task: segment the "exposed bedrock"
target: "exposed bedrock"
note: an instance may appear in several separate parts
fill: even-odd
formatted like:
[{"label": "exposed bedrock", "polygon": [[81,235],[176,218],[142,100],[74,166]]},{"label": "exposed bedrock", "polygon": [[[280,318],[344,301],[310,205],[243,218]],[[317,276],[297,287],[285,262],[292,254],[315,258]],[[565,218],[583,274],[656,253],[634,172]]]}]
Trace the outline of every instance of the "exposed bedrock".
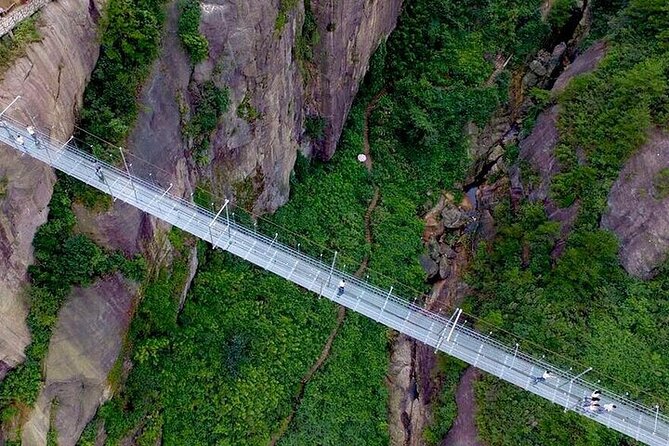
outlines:
[{"label": "exposed bedrock", "polygon": [[[210,42],[209,59],[195,68],[190,80],[199,83],[212,79],[217,86],[230,88],[230,107],[212,138],[211,162],[201,169],[219,195],[231,196],[243,189],[252,189],[250,195],[242,199],[258,213],[272,212],[288,200],[289,180],[298,149],[307,154],[329,159],[333,154],[349,109],[368,66],[371,55],[378,45],[393,29],[400,11],[401,1],[373,2],[366,0],[324,1],[312,0],[311,7],[317,26],[319,38],[311,49],[313,56],[311,60],[301,60],[295,51],[305,18],[305,5],[301,2],[288,14],[285,25],[277,30],[278,1],[258,1],[209,0],[204,2],[200,29]],[[306,116],[323,118],[324,129],[322,141],[310,141],[303,131]]]},{"label": "exposed bedrock", "polygon": [[51,340],[45,366],[46,381],[34,408],[22,430],[22,443],[28,445],[46,445],[48,432],[51,424],[57,430],[59,446],[74,446],[83,430],[95,413],[99,404],[109,396],[107,377],[116,361],[122,346],[122,340],[130,321],[137,285],[125,279],[118,273],[107,278],[99,280],[91,287],[74,289],[58,316],[58,322]]},{"label": "exposed bedrock", "polygon": [[[0,101],[6,105],[17,95],[23,96],[12,110],[12,116],[29,123],[31,115],[39,127],[50,132],[55,139],[66,139],[72,133],[76,111],[81,104],[83,92],[98,56],[97,29],[96,20],[104,1],[74,0],[61,0],[47,4],[42,10],[39,28],[42,41],[28,45],[26,56],[15,61],[2,76],[0,83]],[[4,375],[5,371],[23,360],[23,351],[31,338],[24,320],[28,310],[22,291],[27,282],[27,267],[32,261],[32,240],[38,226],[45,222],[55,176],[52,170],[40,162],[18,156],[16,152],[3,146],[0,150],[0,182],[3,186],[0,195],[0,301],[0,380]]]},{"label": "exposed bedrock", "polygon": [[628,161],[620,173],[609,194],[607,211],[602,218],[601,224],[603,228],[613,231],[620,240],[620,260],[625,269],[632,275],[643,278],[651,278],[667,257],[669,250],[669,133],[656,129],[650,132],[649,140]]}]

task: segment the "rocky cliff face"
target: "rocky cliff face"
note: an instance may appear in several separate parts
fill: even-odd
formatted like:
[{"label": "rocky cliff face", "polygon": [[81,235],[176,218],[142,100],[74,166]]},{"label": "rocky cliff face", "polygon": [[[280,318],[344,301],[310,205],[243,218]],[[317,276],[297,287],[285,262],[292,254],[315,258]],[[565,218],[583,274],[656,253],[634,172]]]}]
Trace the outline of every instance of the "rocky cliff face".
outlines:
[{"label": "rocky cliff face", "polygon": [[659,129],[653,129],[647,142],[630,159],[620,173],[609,194],[607,211],[602,217],[601,224],[603,228],[613,231],[620,240],[620,260],[627,272],[635,276],[647,279],[656,274],[656,270],[665,260],[669,251],[669,197],[666,191],[667,184],[664,173],[669,165],[669,134]]},{"label": "rocky cliff face", "polygon": [[[239,203],[251,207],[258,213],[273,211],[288,200],[290,175],[299,147],[308,155],[315,154],[327,159],[331,157],[359,84],[367,69],[372,52],[394,27],[400,11],[401,0],[371,2],[367,0],[327,1],[312,1],[309,7],[317,23],[317,43],[313,44],[311,62],[299,61],[296,50],[305,18],[305,4],[300,2],[288,12],[285,25],[278,27],[279,2],[218,0],[209,0],[202,3],[201,31],[209,41],[209,58],[190,73],[184,70],[188,65],[176,41],[164,46],[162,60],[166,61],[165,70],[156,72],[151,83],[151,98],[146,98],[152,115],[141,118],[138,128],[144,128],[155,150],[156,135],[160,146],[178,147],[179,141],[180,102],[192,96],[187,87],[211,80],[220,88],[229,88],[231,105],[211,139],[210,162],[197,168],[201,178],[208,179],[217,195],[236,196]],[[312,150],[303,132],[305,116],[317,116],[325,120],[323,139]],[[142,147],[150,143],[137,137],[134,150],[141,150],[143,156],[150,156]]]},{"label": "rocky cliff face", "polygon": [[[62,0],[48,4],[42,11],[39,28],[42,40],[29,46],[25,57],[19,59],[5,73],[0,82],[0,101],[7,105],[17,94],[23,97],[12,110],[12,116],[27,122],[33,117],[39,127],[48,131],[57,139],[65,139],[72,133],[76,110],[81,104],[84,89],[98,56],[98,46],[96,36],[98,11],[104,0]],[[30,338],[25,322],[27,306],[22,295],[22,290],[27,281],[26,270],[32,259],[32,239],[37,227],[45,222],[55,176],[50,168],[36,161],[18,156],[13,149],[0,147],[0,180],[4,186],[0,195],[0,293],[0,371],[11,367],[23,360],[23,351]],[[0,372],[1,379],[5,372]]]},{"label": "rocky cliff face", "polygon": [[59,315],[59,320],[51,340],[45,366],[46,381],[35,406],[22,430],[22,443],[28,445],[46,445],[49,428],[55,428],[58,434],[58,444],[64,446],[74,446],[86,425],[93,416],[98,406],[109,394],[107,376],[115,363],[121,349],[123,337],[128,327],[138,284],[130,283],[118,273],[99,281],[89,288],[75,288]]},{"label": "rocky cliff face", "polygon": [[321,0],[312,2],[321,38],[315,49],[315,54],[320,55],[320,60],[317,59],[318,73],[310,87],[313,92],[313,112],[326,118],[325,139],[318,152],[321,157],[328,159],[333,155],[347,115],[358,88],[359,83],[368,69],[370,57],[380,42],[394,29],[402,4],[401,0],[376,1],[371,0]]}]

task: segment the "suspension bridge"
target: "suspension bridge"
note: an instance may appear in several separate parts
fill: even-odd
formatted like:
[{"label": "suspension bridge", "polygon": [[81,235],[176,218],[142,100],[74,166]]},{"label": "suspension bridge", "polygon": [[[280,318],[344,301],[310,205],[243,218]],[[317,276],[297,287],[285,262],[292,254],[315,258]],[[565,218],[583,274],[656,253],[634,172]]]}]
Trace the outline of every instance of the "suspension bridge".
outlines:
[{"label": "suspension bridge", "polygon": [[[229,218],[228,202],[216,213],[170,193],[171,186],[166,189],[132,175],[127,167],[120,169],[76,148],[73,144],[53,141],[49,136],[7,115],[11,103],[0,115],[0,142],[26,155],[41,161],[83,182],[193,235],[279,276],[430,346],[476,367],[563,407],[565,411],[574,411],[650,446],[669,446],[669,418],[659,411],[659,406],[651,407],[602,389],[601,405],[616,404],[616,409],[608,412],[592,412],[583,408],[583,402],[598,386],[582,378],[590,369],[578,374],[563,370],[520,350],[518,344],[510,346],[466,326],[461,319],[462,310],[457,310],[449,319],[428,311],[394,294],[392,288],[385,290],[335,268],[336,253],[332,263],[325,263],[279,242],[276,235],[272,239]],[[545,371],[551,371],[554,376],[544,381],[534,382]],[[338,282],[343,279],[347,282],[344,294],[338,293]]]}]

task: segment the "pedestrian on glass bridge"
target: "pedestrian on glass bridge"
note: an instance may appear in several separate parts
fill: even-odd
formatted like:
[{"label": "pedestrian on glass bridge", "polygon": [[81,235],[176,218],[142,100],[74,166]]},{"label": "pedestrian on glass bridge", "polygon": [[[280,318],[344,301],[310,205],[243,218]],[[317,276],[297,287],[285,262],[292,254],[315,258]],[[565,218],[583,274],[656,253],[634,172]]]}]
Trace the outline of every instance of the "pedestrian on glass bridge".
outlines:
[{"label": "pedestrian on glass bridge", "polygon": [[29,134],[33,139],[36,145],[39,146],[39,142],[37,138],[36,133],[33,126],[28,126],[26,129]]},{"label": "pedestrian on glass bridge", "polygon": [[340,296],[344,294],[346,282],[343,278],[339,283],[338,286],[338,290],[337,295]]},{"label": "pedestrian on glass bridge", "polygon": [[545,382],[545,381],[554,377],[553,373],[549,371],[544,371],[542,375],[542,376],[533,377],[532,380],[532,385],[535,385],[541,382]]},{"label": "pedestrian on glass bridge", "polygon": [[97,164],[95,168],[96,174],[100,180],[100,181],[104,182],[104,175],[102,171],[100,166],[98,165]]},{"label": "pedestrian on glass bridge", "polygon": [[585,400],[584,405],[587,405],[592,403],[595,402],[599,403],[601,398],[601,392],[600,390],[596,390],[591,393],[590,397],[585,397]]},{"label": "pedestrian on glass bridge", "polygon": [[605,404],[603,407],[603,411],[607,412],[611,412],[618,407],[615,404],[611,403],[608,404]]}]

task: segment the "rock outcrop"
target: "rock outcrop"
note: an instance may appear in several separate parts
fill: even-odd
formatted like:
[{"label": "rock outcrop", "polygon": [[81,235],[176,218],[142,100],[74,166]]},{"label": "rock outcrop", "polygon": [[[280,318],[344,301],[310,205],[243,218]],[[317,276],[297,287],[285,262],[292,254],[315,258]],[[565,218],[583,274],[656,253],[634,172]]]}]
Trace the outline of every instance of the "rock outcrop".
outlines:
[{"label": "rock outcrop", "polygon": [[620,261],[629,274],[643,278],[651,278],[655,271],[667,258],[669,251],[669,190],[669,134],[657,129],[652,131],[648,141],[628,161],[620,173],[609,194],[607,211],[602,218],[601,224],[603,228],[613,231],[620,240]]},{"label": "rock outcrop", "polygon": [[[42,10],[39,28],[42,41],[28,45],[25,57],[18,59],[4,74],[0,83],[0,103],[8,104],[17,94],[23,97],[11,110],[11,116],[28,123],[32,116],[38,126],[58,139],[66,139],[72,133],[76,111],[81,104],[83,92],[98,56],[97,29],[96,19],[103,0],[61,0],[47,4]],[[27,267],[32,261],[32,239],[37,228],[46,221],[47,211],[55,178],[52,170],[41,163],[19,155],[13,150],[2,146],[0,150],[0,181],[3,185],[0,195],[0,294],[0,370],[12,367],[23,360],[23,351],[30,338],[25,321],[27,306],[21,291],[27,282]]]},{"label": "rock outcrop", "polygon": [[[300,1],[292,11],[288,11],[285,25],[277,26],[278,2],[218,0],[204,1],[200,30],[209,40],[209,59],[195,68],[191,80],[198,83],[211,80],[220,87],[227,86],[230,92],[230,109],[222,119],[212,141],[211,163],[204,169],[218,195],[232,196],[247,184],[252,191],[251,196],[242,198],[259,213],[273,211],[288,200],[290,176],[298,149],[328,159],[332,156],[359,84],[367,70],[370,57],[378,45],[393,29],[400,11],[401,1],[371,2],[367,0],[325,1],[311,1],[310,7],[317,23],[318,41],[312,48],[313,61],[299,60],[296,50],[305,18],[305,5]],[[318,143],[315,151],[311,151],[303,132],[305,116],[317,116],[324,119],[323,140]]]},{"label": "rock outcrop", "polygon": [[58,432],[58,444],[62,446],[74,446],[86,425],[96,412],[98,405],[110,396],[106,377],[114,365],[121,350],[123,337],[130,322],[137,286],[117,274],[100,280],[91,287],[74,289],[58,316],[58,322],[51,339],[46,364],[46,381],[35,406],[22,430],[22,443],[28,445],[47,445],[46,438],[51,425]]},{"label": "rock outcrop", "polygon": [[318,72],[311,86],[314,92],[312,99],[315,113],[326,118],[325,139],[318,155],[327,160],[333,155],[351,105],[358,90],[358,86],[368,69],[370,57],[379,44],[394,28],[402,6],[402,0],[375,1],[365,0],[320,0],[311,2],[316,17],[321,38],[314,51],[321,58],[316,60]]}]

